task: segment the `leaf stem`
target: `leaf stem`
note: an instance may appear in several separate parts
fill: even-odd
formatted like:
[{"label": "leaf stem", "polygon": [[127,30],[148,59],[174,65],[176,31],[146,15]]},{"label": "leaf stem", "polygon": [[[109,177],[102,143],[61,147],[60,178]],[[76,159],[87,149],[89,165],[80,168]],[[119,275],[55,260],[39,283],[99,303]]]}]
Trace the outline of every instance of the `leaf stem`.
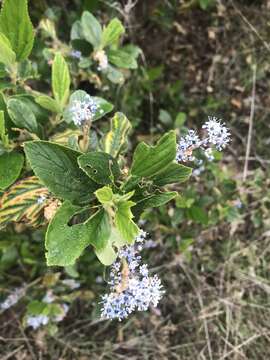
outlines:
[{"label": "leaf stem", "polygon": [[88,151],[90,141],[89,140],[89,133],[91,126],[91,120],[89,119],[90,120],[86,121],[83,127],[83,136],[80,147],[81,147],[82,152],[87,152],[87,149]]}]

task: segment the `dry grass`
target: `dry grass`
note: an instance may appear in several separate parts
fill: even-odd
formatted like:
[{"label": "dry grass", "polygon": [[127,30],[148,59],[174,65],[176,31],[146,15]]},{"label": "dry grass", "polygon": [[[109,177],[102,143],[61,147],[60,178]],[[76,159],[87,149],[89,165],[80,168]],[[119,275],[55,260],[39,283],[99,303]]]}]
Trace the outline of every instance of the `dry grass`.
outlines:
[{"label": "dry grass", "polygon": [[[167,67],[168,81],[174,81],[179,75],[179,63],[181,63],[180,76],[183,75],[186,101],[183,106],[188,109],[192,120],[200,112],[199,107],[205,106],[204,99],[212,97],[219,101],[222,110],[232,121],[234,145],[227,160],[236,173],[235,178],[241,178],[244,165],[252,83],[252,64],[257,63],[257,71],[254,126],[251,153],[249,157],[249,171],[246,176],[251,181],[244,185],[240,183],[240,190],[247,203],[246,212],[238,223],[222,223],[217,227],[208,229],[196,239],[191,263],[187,263],[181,254],[176,254],[167,243],[164,233],[160,233],[160,246],[149,255],[152,265],[162,264],[157,268],[167,290],[159,310],[152,309],[150,313],[139,314],[122,323],[100,321],[95,311],[95,305],[78,302],[74,304],[65,321],[61,324],[59,333],[51,338],[41,330],[36,333],[25,331],[20,324],[20,309],[11,310],[1,319],[0,342],[1,360],[45,359],[56,360],[78,359],[105,360],[127,359],[132,360],[165,360],[169,359],[186,360],[265,360],[269,358],[270,348],[270,291],[269,270],[270,256],[268,187],[267,183],[269,131],[269,45],[269,12],[266,1],[261,5],[244,6],[241,1],[223,5],[221,1],[217,12],[205,13],[196,10],[180,14],[173,31],[165,37],[162,50],[157,50],[162,59],[151,60],[164,62]],[[264,173],[264,189],[252,182],[255,175],[254,169],[260,165]],[[263,223],[257,227],[253,220],[258,215]],[[151,58],[151,49],[145,49],[146,57]],[[159,94],[154,94],[155,102]]]}]

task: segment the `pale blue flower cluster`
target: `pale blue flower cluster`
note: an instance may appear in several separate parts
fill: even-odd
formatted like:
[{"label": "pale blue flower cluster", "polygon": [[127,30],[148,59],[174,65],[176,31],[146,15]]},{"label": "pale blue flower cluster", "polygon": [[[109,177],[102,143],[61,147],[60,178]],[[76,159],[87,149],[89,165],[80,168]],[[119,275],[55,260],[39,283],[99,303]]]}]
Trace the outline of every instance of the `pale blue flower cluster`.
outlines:
[{"label": "pale blue flower cluster", "polygon": [[209,116],[207,122],[201,127],[206,130],[208,134],[208,138],[207,139],[208,143],[215,145],[216,149],[220,151],[221,151],[229,144],[230,140],[230,133],[228,129],[225,125],[225,124],[221,122],[222,120],[215,117]]},{"label": "pale blue flower cluster", "polygon": [[187,135],[180,138],[177,148],[176,161],[181,162],[194,161],[195,159],[193,151],[197,149],[202,149],[204,153],[206,158],[210,161],[214,160],[213,152],[213,146],[219,151],[221,151],[229,144],[230,140],[230,133],[228,129],[222,121],[216,117],[208,116],[208,121],[201,128],[207,131],[207,135],[204,139],[200,139],[194,130],[189,130]]},{"label": "pale blue flower cluster", "polygon": [[[26,316],[26,318],[25,322],[27,327],[31,327],[35,330],[42,326],[48,325],[49,321],[54,322],[60,322],[64,319],[66,315],[69,310],[69,305],[65,303],[61,304],[60,305],[61,311],[62,312],[54,316],[49,316],[45,314],[29,315]],[[42,302],[48,304],[52,304],[56,299],[52,291],[48,290],[44,297],[43,296]]]},{"label": "pale blue flower cluster", "polygon": [[82,100],[74,100],[70,109],[70,111],[72,114],[72,119],[76,126],[82,126],[87,120],[91,120],[97,111],[99,107],[99,106],[93,98],[89,95],[88,95]]},{"label": "pale blue flower cluster", "polygon": [[101,314],[102,318],[112,319],[116,318],[120,321],[136,310],[140,311],[144,311],[148,310],[150,306],[156,307],[163,295],[164,291],[160,280],[157,275],[150,276],[147,264],[142,264],[142,259],[139,253],[142,250],[144,241],[146,237],[146,233],[142,230],[137,237],[134,246],[126,246],[121,249],[118,257],[111,268],[109,283],[110,285],[110,293],[103,296],[101,301],[102,305]]},{"label": "pale blue flower cluster", "polygon": [[48,198],[44,195],[42,195],[38,197],[37,202],[39,205],[43,204],[47,199]]},{"label": "pale blue flower cluster", "polygon": [[185,136],[180,138],[177,148],[176,161],[180,162],[194,161],[193,150],[200,147],[201,145],[201,141],[199,137],[194,130],[188,130],[188,134]]},{"label": "pale blue flower cluster", "polygon": [[62,283],[68,287],[72,290],[79,288],[81,286],[79,282],[73,279],[64,279],[66,280],[62,280]]},{"label": "pale blue flower cluster", "polygon": [[36,330],[38,328],[43,325],[47,325],[49,321],[49,317],[46,315],[42,315],[42,314],[40,315],[28,316],[26,320],[26,326],[32,327],[32,328]]},{"label": "pale blue flower cluster", "polygon": [[82,55],[81,51],[77,50],[72,50],[70,54],[71,56],[72,57],[77,59],[81,59]]},{"label": "pale blue flower cluster", "polygon": [[23,288],[17,288],[1,303],[0,304],[0,310],[6,310],[15,305],[25,294],[25,287],[21,287]]}]

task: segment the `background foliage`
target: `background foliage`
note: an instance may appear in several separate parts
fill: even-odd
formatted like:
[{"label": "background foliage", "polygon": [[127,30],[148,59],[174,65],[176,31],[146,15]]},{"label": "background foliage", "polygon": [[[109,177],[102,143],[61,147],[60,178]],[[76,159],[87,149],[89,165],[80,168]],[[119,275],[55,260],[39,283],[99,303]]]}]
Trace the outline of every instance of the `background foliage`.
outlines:
[{"label": "background foliage", "polygon": [[[32,48],[32,30],[29,24],[24,25],[29,38],[22,50],[17,45],[15,32],[11,42],[16,51],[6,51],[7,57],[0,61],[12,65],[16,58],[24,61],[17,71],[23,91],[48,93],[48,97],[40,97],[37,105],[28,97],[19,94],[8,101],[7,108],[3,108],[4,100],[0,97],[1,108],[8,114],[8,134],[14,147],[30,135],[13,128],[21,129],[19,120],[24,115],[28,133],[40,133],[39,123],[44,124],[48,109],[56,114],[66,101],[65,90],[50,86],[54,53],[59,51],[67,57],[71,71],[71,81],[66,74],[62,61],[58,59],[62,80],[95,96],[101,96],[115,105],[115,110],[125,113],[132,123],[131,149],[141,140],[153,141],[171,128],[182,134],[189,128],[199,128],[207,116],[214,113],[222,117],[231,129],[233,142],[222,158],[195,172],[190,181],[177,187],[181,194],[172,203],[144,213],[143,219],[144,227],[154,240],[153,247],[143,251],[153,269],[158,270],[167,290],[159,309],[135,315],[123,323],[105,322],[99,319],[99,297],[105,286],[103,268],[91,252],[85,252],[76,267],[47,269],[44,256],[44,229],[38,227],[34,229],[21,222],[0,231],[0,277],[1,295],[3,299],[15,288],[25,285],[25,291],[19,303],[1,314],[0,351],[2,358],[29,359],[122,359],[127,357],[137,359],[267,359],[269,352],[269,139],[268,111],[269,55],[269,1],[139,1],[135,2],[91,1],[30,1],[29,10],[36,36],[31,56],[32,66],[26,59]],[[88,52],[100,44],[104,47],[108,40],[86,30],[80,33],[83,10],[91,11],[104,25],[117,16],[124,23],[125,33],[117,57],[113,49],[106,49],[112,70],[105,74],[98,70],[98,60],[84,58],[79,60],[69,55],[73,49]],[[11,214],[31,225],[40,225],[43,208],[36,200],[41,196],[47,196],[47,190],[33,177],[29,176],[23,185],[20,180],[1,202],[2,220],[6,225]],[[60,312],[62,303],[70,303],[70,310],[62,322],[37,331],[25,329],[23,321],[26,311],[32,313],[44,311],[53,317]],[[54,127],[45,130],[60,143],[65,144],[69,135],[77,137],[76,129],[64,137],[56,116]],[[4,161],[16,164],[18,174],[0,187],[4,189],[14,182],[23,167],[20,152]],[[41,309],[39,301],[49,291],[53,291],[57,299],[56,307]],[[255,107],[252,132],[252,147],[246,157],[247,137],[252,117],[250,111],[253,103]],[[6,80],[5,70],[1,67],[1,90],[10,86],[10,95],[14,85]],[[109,129],[109,121],[101,120],[93,129],[102,133]],[[62,282],[69,277],[80,283],[80,287],[72,290]],[[3,147],[8,146],[6,135],[2,129],[0,116],[0,134]],[[0,40],[1,46],[10,47],[3,36]],[[9,29],[1,24],[1,30],[7,37]],[[31,175],[29,166],[23,175]],[[22,197],[18,208],[16,196]],[[21,217],[26,205],[29,211]],[[243,170],[248,159],[248,172]],[[19,20],[14,18],[15,28]]]}]

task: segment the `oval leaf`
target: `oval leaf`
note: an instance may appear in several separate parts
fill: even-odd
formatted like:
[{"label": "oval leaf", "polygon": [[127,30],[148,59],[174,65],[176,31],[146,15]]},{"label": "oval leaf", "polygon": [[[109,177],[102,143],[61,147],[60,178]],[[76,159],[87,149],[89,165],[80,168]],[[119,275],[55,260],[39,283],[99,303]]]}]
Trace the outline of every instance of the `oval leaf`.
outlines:
[{"label": "oval leaf", "polygon": [[31,52],[33,46],[34,38],[34,33],[33,26],[30,19],[28,12],[27,4],[27,0],[21,0],[17,1],[11,0],[4,0],[0,16],[0,31],[8,38],[14,52],[16,53],[17,61],[21,61],[27,58]]},{"label": "oval leaf", "polygon": [[105,248],[110,235],[110,225],[107,213],[102,209],[98,211],[85,222],[81,224],[69,225],[68,223],[71,218],[83,208],[72,205],[70,202],[66,201],[58,210],[48,227],[46,235],[46,240],[45,244],[47,252],[46,255],[48,265],[67,266],[73,265],[78,257],[82,254],[83,250],[90,244],[94,246],[99,251]]},{"label": "oval leaf", "polygon": [[82,31],[84,38],[96,48],[100,46],[101,42],[102,30],[101,26],[97,19],[89,12],[85,11],[82,16],[81,23]]},{"label": "oval leaf", "polygon": [[61,54],[57,53],[54,59],[52,67],[52,87],[54,96],[60,107],[63,107],[66,103],[68,99],[69,95],[70,85],[70,76],[68,66],[65,60]]},{"label": "oval leaf", "polygon": [[35,98],[36,103],[37,103],[41,106],[47,110],[51,111],[52,112],[59,113],[61,112],[61,108],[56,100],[50,97],[51,96],[44,95],[42,95]]},{"label": "oval leaf", "polygon": [[105,28],[102,33],[102,35],[101,44],[103,48],[107,46],[112,44],[118,40],[121,35],[122,34],[126,31],[125,30],[120,20],[116,18],[115,18],[110,21],[110,22]]},{"label": "oval leaf", "polygon": [[80,204],[87,203],[94,197],[93,193],[99,186],[87,176],[79,167],[77,163],[77,158],[82,154],[64,146],[44,141],[31,141],[26,143],[25,144],[25,152],[34,172],[49,190],[57,196],[64,199],[69,200],[74,203]]},{"label": "oval leaf", "polygon": [[12,98],[8,100],[7,107],[8,113],[14,123],[17,127],[27,129],[29,132],[36,133],[38,129],[36,118],[34,114],[30,108],[24,102],[19,100],[20,99],[14,99]]},{"label": "oval leaf", "polygon": [[11,47],[11,45],[9,41],[4,34],[0,33],[0,62],[6,65],[11,65],[15,62],[16,58],[16,54],[13,51]]},{"label": "oval leaf", "polygon": [[24,157],[22,154],[14,152],[9,152],[11,153],[5,153],[1,155],[0,156],[0,189],[5,189],[15,182],[19,176],[23,166],[24,162]]},{"label": "oval leaf", "polygon": [[120,175],[120,170],[116,160],[113,157],[106,153],[100,152],[92,152],[85,154],[81,155],[78,159],[78,163],[81,169],[93,180],[99,184],[103,184],[104,185],[113,183]]}]

